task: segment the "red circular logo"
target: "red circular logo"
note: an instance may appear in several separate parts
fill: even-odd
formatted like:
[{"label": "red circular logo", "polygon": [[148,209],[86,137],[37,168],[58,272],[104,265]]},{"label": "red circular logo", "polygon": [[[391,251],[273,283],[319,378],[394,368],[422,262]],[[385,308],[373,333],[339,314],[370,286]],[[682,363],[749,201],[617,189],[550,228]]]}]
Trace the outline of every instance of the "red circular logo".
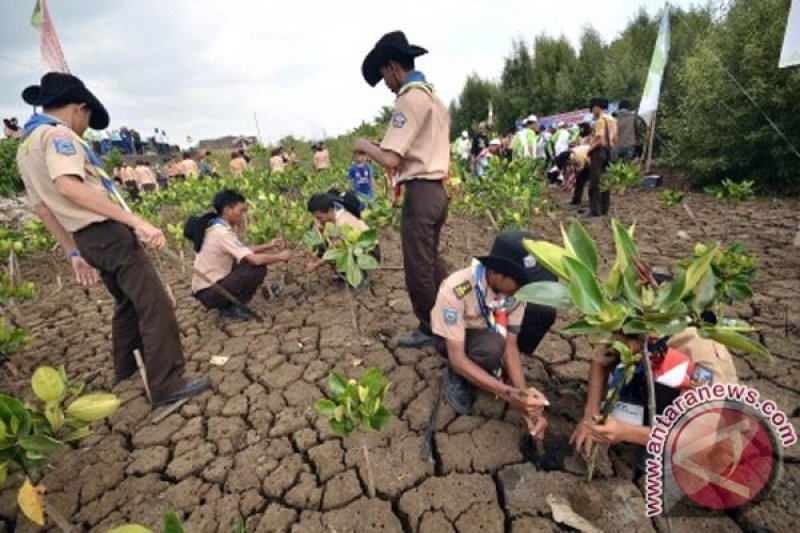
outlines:
[{"label": "red circular logo", "polygon": [[771,430],[762,419],[740,404],[726,401],[723,407],[701,408],[686,414],[670,445],[672,472],[675,480],[683,493],[698,504],[710,509],[723,510],[738,508],[764,495],[769,489],[780,465],[777,459],[779,452]]}]

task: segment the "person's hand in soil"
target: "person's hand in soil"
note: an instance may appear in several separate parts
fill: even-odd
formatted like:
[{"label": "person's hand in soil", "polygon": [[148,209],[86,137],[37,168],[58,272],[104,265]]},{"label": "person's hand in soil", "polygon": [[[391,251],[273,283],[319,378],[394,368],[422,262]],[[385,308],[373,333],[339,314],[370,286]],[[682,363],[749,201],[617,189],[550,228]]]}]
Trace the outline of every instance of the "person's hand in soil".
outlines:
[{"label": "person's hand in soil", "polygon": [[308,273],[312,273],[319,269],[320,267],[324,265],[326,261],[320,259],[318,260],[312,260],[308,262],[306,266],[306,270]]},{"label": "person's hand in soil", "polygon": [[610,445],[617,444],[621,442],[627,442],[646,446],[649,435],[649,428],[645,426],[639,426],[617,420],[613,418],[609,418],[604,424],[600,424],[601,418],[598,414],[593,421],[587,421],[586,425],[592,436],[595,440]]},{"label": "person's hand in soil", "polygon": [[543,416],[531,417],[523,415],[524,420],[529,434],[534,438],[539,440],[543,440],[545,435],[546,430],[549,425],[547,418]]},{"label": "person's hand in soil", "polygon": [[589,428],[589,425],[593,420],[584,418],[577,425],[570,438],[569,443],[575,446],[576,451],[584,457],[588,457],[590,455],[593,444],[596,440]]},{"label": "person's hand in soil", "polygon": [[92,267],[81,257],[71,257],[71,264],[77,280],[80,285],[85,286],[90,286],[95,284],[100,280],[98,271]]},{"label": "person's hand in soil", "polygon": [[539,391],[533,387],[529,387],[524,389],[511,388],[507,397],[507,400],[510,405],[520,411],[526,416],[531,417],[537,417],[541,415],[544,409],[549,403],[545,396]]},{"label": "person's hand in soil", "polygon": [[145,221],[143,221],[135,227],[136,233],[142,243],[149,247],[157,249],[163,248],[166,242],[163,232],[160,229]]},{"label": "person's hand in soil", "polygon": [[268,252],[274,250],[282,250],[286,248],[286,242],[282,237],[278,237],[264,244],[256,246],[252,249],[256,253],[263,253]]}]

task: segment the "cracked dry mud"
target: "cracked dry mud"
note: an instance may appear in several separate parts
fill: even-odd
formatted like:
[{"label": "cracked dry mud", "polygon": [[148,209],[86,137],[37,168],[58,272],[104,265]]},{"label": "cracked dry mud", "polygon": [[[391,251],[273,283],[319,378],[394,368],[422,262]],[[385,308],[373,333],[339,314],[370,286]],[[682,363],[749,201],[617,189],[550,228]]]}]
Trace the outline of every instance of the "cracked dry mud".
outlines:
[{"label": "cracked dry mud", "polygon": [[[582,408],[589,349],[585,340],[561,338],[554,328],[526,366],[534,385],[545,391],[551,401],[549,443],[566,457],[563,471],[542,472],[524,461],[518,446],[521,433],[516,415],[494,398],[480,395],[471,416],[457,417],[444,401],[439,409],[432,462],[421,461],[419,453],[431,403],[443,363],[431,350],[402,349],[385,340],[414,325],[400,270],[377,272],[370,290],[357,296],[360,336],[353,332],[343,289],[326,278],[302,274],[302,257],[292,261],[297,281],[271,301],[257,297],[253,304],[266,318],[266,323],[227,323],[204,311],[189,295],[189,278],[174,265],[164,264],[164,275],[178,298],[178,315],[189,373],[209,372],[215,387],[156,423],[137,378],[114,387],[123,404],[117,414],[90,439],[58,456],[38,478],[47,488],[47,501],[80,530],[105,531],[120,523],[135,522],[158,528],[165,511],[177,510],[191,532],[228,532],[241,514],[249,531],[337,532],[358,531],[559,531],[546,500],[548,493],[564,498],[585,518],[604,531],[666,531],[663,522],[645,519],[643,493],[630,480],[635,453],[625,448],[602,454],[595,482],[586,483],[584,462],[570,455],[566,442]],[[663,209],[656,192],[636,191],[615,199],[612,214],[628,222],[635,220],[644,259],[660,266],[688,253],[696,239],[742,239],[758,256],[760,270],[753,304],[737,306],[736,314],[754,321],[775,356],[771,363],[737,357],[740,378],[777,402],[798,427],[800,408],[800,250],[791,245],[798,227],[798,201],[757,200],[731,208],[707,196],[688,194],[687,200],[701,223],[694,223],[682,208]],[[24,323],[37,335],[34,344],[13,359],[20,372],[16,387],[23,391],[35,366],[64,364],[70,377],[88,376],[88,390],[110,390],[112,377],[109,336],[110,296],[103,288],[82,289],[69,282],[69,273],[60,262],[30,260],[23,262],[23,275],[37,283],[40,297],[19,309]],[[381,366],[393,383],[387,403],[396,416],[384,433],[369,435],[377,498],[368,499],[358,439],[336,439],[313,409],[312,402],[325,392],[327,371],[335,369],[355,377],[371,366]],[[785,472],[770,500],[735,515],[673,519],[673,531],[794,531],[800,517],[795,501],[800,474],[797,448],[786,450]],[[464,266],[471,254],[487,252],[493,233],[487,222],[451,216],[443,234],[443,247],[452,270]],[[14,480],[0,494],[0,523],[9,531],[33,531],[37,528],[16,513]],[[614,247],[604,221],[585,222],[607,258]],[[384,233],[382,247],[388,265],[401,265],[398,234]],[[543,238],[559,239],[557,229],[545,216],[532,220],[532,229]],[[575,214],[556,192],[557,217],[565,219]],[[231,356],[223,367],[208,364],[212,355]],[[269,282],[283,279],[283,267],[269,274]],[[556,324],[561,327],[575,317],[565,312]],[[682,241],[677,231],[689,232],[693,241]],[[56,273],[66,282],[58,291]],[[728,229],[722,225],[728,208]]]}]

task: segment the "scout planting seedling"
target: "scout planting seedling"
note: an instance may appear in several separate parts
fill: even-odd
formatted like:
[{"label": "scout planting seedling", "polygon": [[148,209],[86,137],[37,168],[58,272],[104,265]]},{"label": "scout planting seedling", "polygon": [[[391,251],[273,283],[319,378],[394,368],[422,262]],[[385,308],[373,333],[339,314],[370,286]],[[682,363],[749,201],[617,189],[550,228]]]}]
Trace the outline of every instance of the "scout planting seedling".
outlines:
[{"label": "scout planting seedling", "polygon": [[[649,269],[641,261],[633,238],[634,228],[625,229],[616,219],[611,221],[617,255],[607,276],[601,279],[598,269],[602,263],[593,240],[579,222],[572,222],[567,233],[562,227],[563,247],[544,241],[525,241],[525,247],[546,268],[559,277],[559,282],[537,282],[524,287],[515,295],[518,300],[560,308],[575,307],[583,318],[561,330],[565,335],[585,335],[593,343],[610,344],[621,356],[624,381],[631,378],[633,365],[640,360],[644,362],[649,387],[651,426],[655,411],[655,405],[648,339],[659,339],[680,333],[689,327],[696,327],[699,334],[739,351],[758,356],[769,357],[769,350],[745,334],[755,331],[746,321],[723,321],[724,304],[732,300],[731,287],[735,284],[735,296],[747,297],[753,273],[750,262],[742,258],[740,248],[721,253],[718,245],[697,245],[694,257],[678,263],[675,279],[658,284]],[[621,337],[640,340],[641,353],[631,353],[627,346],[615,341]],[[605,404],[609,413],[617,399],[613,390]],[[715,322],[707,322],[708,311],[714,311],[719,319]]]},{"label": "scout planting seedling", "polygon": [[[315,408],[328,422],[333,432],[340,437],[348,437],[354,432],[359,431],[366,432],[382,430],[389,422],[391,414],[384,405],[384,397],[390,385],[379,368],[374,368],[365,373],[357,383],[355,379],[347,379],[334,371],[327,376],[332,398],[316,400]],[[369,496],[374,497],[375,491],[368,447],[365,438],[362,442],[365,470],[367,474]]]},{"label": "scout planting seedling", "polygon": [[377,245],[377,230],[371,229],[362,232],[347,226],[338,227],[327,223],[322,233],[315,229],[309,230],[303,238],[303,242],[311,248],[314,253],[320,250],[325,250],[322,259],[330,263],[338,274],[346,280],[354,331],[359,331],[355,310],[355,305],[350,294],[350,288],[361,288],[366,281],[366,273],[379,267],[378,261],[372,254]]},{"label": "scout planting seedling", "polygon": [[120,400],[113,394],[97,393],[82,395],[84,384],[80,382],[69,385],[63,367],[58,370],[43,365],[35,371],[30,384],[37,401],[33,405],[25,404],[14,396],[0,394],[0,485],[4,482],[8,473],[14,469],[21,470],[25,478],[18,495],[18,502],[23,513],[32,521],[40,525],[44,525],[44,487],[32,485],[30,473],[47,465],[49,456],[65,447],[66,443],[83,439],[93,434],[89,427],[92,423],[111,416],[119,406]]}]

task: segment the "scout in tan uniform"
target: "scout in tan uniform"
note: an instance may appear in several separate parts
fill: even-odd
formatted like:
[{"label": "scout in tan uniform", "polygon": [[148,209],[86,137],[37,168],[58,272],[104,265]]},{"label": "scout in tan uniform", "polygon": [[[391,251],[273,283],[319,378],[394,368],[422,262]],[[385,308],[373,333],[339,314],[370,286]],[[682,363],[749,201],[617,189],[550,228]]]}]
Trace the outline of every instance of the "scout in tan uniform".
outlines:
[{"label": "scout in tan uniform", "polygon": [[441,285],[431,316],[432,330],[438,336],[437,349],[448,358],[449,367],[446,371],[445,398],[458,414],[467,414],[471,410],[474,386],[503,399],[520,412],[532,436],[542,438],[548,423],[542,415],[543,408],[549,404],[544,396],[534,388],[526,386],[518,343],[526,307],[512,298],[518,289],[530,281],[526,263],[530,256],[523,248],[521,235],[517,232],[498,236],[489,255],[477,258],[473,266],[456,272],[448,277]]},{"label": "scout in tan uniform", "polygon": [[[243,304],[249,302],[258,288],[262,284],[267,272],[267,265],[291,260],[292,255],[289,250],[285,250],[283,240],[278,239],[266,244],[249,248],[240,241],[235,231],[247,210],[247,204],[244,196],[234,190],[224,190],[216,194],[213,202],[214,212],[190,220],[186,226],[186,233],[194,243],[196,254],[194,268],[238,298]],[[223,316],[238,320],[249,320],[251,316],[212,289],[207,281],[196,275],[192,279],[192,293],[207,309],[220,309]]]},{"label": "scout in tan uniform", "polygon": [[[605,397],[606,385],[612,372],[619,363],[619,354],[606,346],[599,346],[593,354],[588,383],[586,404],[583,417],[573,433],[571,441],[579,452],[587,457],[595,440],[609,445],[625,442],[646,446],[651,428],[647,425],[647,394],[642,371],[637,373],[631,383],[624,387],[614,412],[604,425],[599,424],[601,402]],[[701,338],[695,328],[689,328],[669,338],[664,345],[665,357],[687,357],[690,361],[690,373],[676,383],[664,384],[656,371],[656,409],[660,414],[682,391],[706,384],[723,383],[737,383],[738,379],[731,355],[725,346],[708,339]],[[634,337],[620,336],[619,340],[625,342],[635,353],[641,351],[640,341]],[[675,377],[670,374],[664,381],[671,381]]]},{"label": "scout in tan uniform", "polygon": [[149,161],[145,160],[139,160],[135,169],[136,179],[139,190],[150,192],[156,190],[157,186],[157,182],[155,174],[150,167]]},{"label": "scout in tan uniform", "polygon": [[590,207],[589,216],[599,216],[606,215],[610,207],[610,191],[600,191],[600,182],[603,175],[610,162],[611,151],[616,146],[617,138],[617,128],[615,119],[606,113],[608,106],[608,100],[603,98],[593,98],[588,105],[595,119],[595,124],[589,150],[590,161],[588,182]]},{"label": "scout in tan uniform", "polygon": [[286,160],[284,156],[282,148],[275,148],[272,152],[269,162],[270,166],[270,172],[274,174],[282,173],[285,169],[286,165]]},{"label": "scout in tan uniform", "polygon": [[[328,193],[316,193],[309,198],[307,209],[315,219],[315,229],[321,233],[323,232],[327,224],[334,224],[338,229],[346,226],[361,232],[369,230],[369,226],[362,220],[358,218],[347,210],[343,205],[339,204],[334,196]],[[328,262],[321,258],[326,249],[317,250],[319,258],[310,261],[307,265],[307,272],[314,272]],[[373,254],[379,261],[379,252]]]},{"label": "scout in tan uniform", "polygon": [[322,171],[330,169],[331,166],[330,155],[328,150],[324,143],[320,142],[317,146],[316,150],[314,152],[314,166],[317,171]]},{"label": "scout in tan uniform", "polygon": [[83,285],[95,283],[99,274],[117,303],[112,322],[112,338],[115,380],[127,379],[137,371],[133,350],[141,350],[146,369],[153,403],[159,405],[180,400],[208,389],[212,385],[207,376],[188,383],[183,377],[184,361],[177,321],[170,301],[157,274],[139,241],[154,248],[162,248],[166,242],[163,233],[143,219],[125,210],[110,198],[114,196],[113,182],[105,176],[101,161],[80,138],[88,126],[100,130],[108,127],[109,117],[104,107],[79,79],[71,75],[52,72],[44,75],[39,86],[27,87],[22,94],[23,100],[30,105],[43,107],[43,114],[34,114],[26,124],[17,160],[28,195],[39,216],[62,248],[67,251],[78,281]]},{"label": "scout in tan uniform", "polygon": [[362,65],[362,74],[369,85],[375,86],[382,78],[388,88],[397,95],[392,118],[384,138],[379,146],[366,139],[356,140],[355,148],[388,169],[396,169],[395,186],[403,186],[405,190],[401,227],[405,280],[412,306],[419,323],[418,328],[398,338],[398,345],[416,347],[434,343],[429,319],[439,285],[446,276],[446,265],[439,252],[440,233],[447,216],[448,199],[442,182],[447,176],[449,164],[449,118],[447,110],[421,72],[414,70],[414,58],[427,53],[426,49],[409,44],[404,34],[398,31],[384,35],[366,57]]},{"label": "scout in tan uniform", "polygon": [[231,152],[231,160],[229,163],[229,169],[232,176],[236,177],[241,176],[248,167],[249,166],[245,158],[238,152]]},{"label": "scout in tan uniform", "polygon": [[183,152],[183,159],[179,165],[182,171],[182,174],[186,177],[196,177],[200,174],[198,165],[192,158],[188,152]]},{"label": "scout in tan uniform", "polygon": [[4,127],[4,136],[9,139],[20,140],[22,136],[22,129],[19,127],[17,118],[12,118],[8,119],[3,119]]}]

